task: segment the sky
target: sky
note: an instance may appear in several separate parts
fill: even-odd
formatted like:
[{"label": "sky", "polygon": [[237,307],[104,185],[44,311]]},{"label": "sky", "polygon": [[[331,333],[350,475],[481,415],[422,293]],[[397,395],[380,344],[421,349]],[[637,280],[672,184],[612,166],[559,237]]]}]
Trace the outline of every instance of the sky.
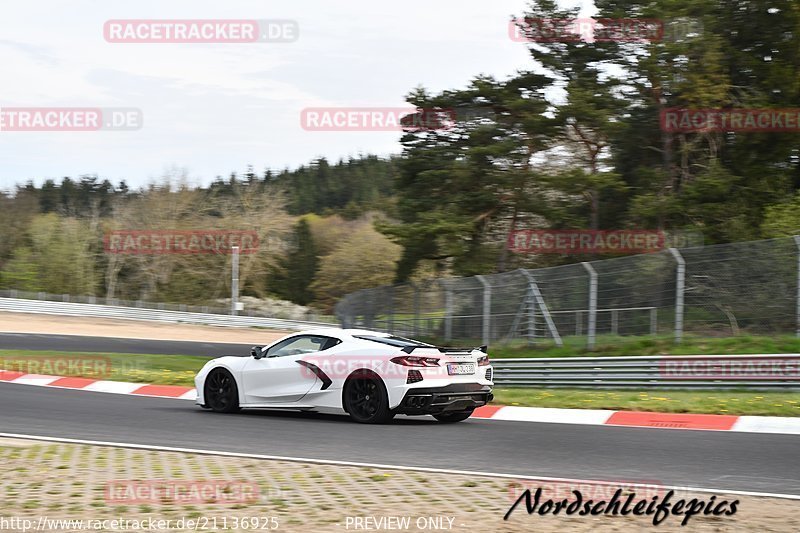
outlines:
[{"label": "sky", "polygon": [[[212,0],[128,1],[110,0],[30,0],[5,4],[0,23],[0,108],[29,107],[139,108],[143,118],[142,128],[133,131],[41,132],[0,130],[0,189],[10,189],[17,183],[93,175],[138,187],[184,168],[191,183],[207,184],[218,175],[244,172],[248,164],[257,170],[293,168],[322,156],[334,160],[365,153],[384,155],[400,152],[400,132],[306,131],[301,125],[301,110],[312,107],[404,107],[404,95],[420,85],[434,92],[465,87],[478,73],[503,78],[533,66],[525,44],[509,39],[508,19],[524,12],[527,0],[406,0],[398,2],[307,0]],[[298,22],[299,36],[293,43],[114,43],[103,38],[104,22],[122,19],[287,19]]]}]

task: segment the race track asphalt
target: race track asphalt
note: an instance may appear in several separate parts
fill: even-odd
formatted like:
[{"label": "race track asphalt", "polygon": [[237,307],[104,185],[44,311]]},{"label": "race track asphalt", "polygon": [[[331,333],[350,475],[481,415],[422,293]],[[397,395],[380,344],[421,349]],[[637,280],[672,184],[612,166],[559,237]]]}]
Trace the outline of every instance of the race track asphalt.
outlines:
[{"label": "race track asphalt", "polygon": [[203,410],[190,401],[141,397],[0,383],[0,432],[33,435],[308,458],[525,475],[615,481],[800,495],[800,436],[765,434],[475,420],[441,426],[431,419],[398,417],[391,425],[360,425],[338,416],[253,411],[226,416]]},{"label": "race track asphalt", "polygon": [[225,355],[249,355],[251,345],[247,344],[214,343],[204,342],[174,341],[64,335],[31,334],[27,333],[0,333],[0,349],[33,350],[43,350],[71,352],[162,354],[191,355],[213,357]]}]

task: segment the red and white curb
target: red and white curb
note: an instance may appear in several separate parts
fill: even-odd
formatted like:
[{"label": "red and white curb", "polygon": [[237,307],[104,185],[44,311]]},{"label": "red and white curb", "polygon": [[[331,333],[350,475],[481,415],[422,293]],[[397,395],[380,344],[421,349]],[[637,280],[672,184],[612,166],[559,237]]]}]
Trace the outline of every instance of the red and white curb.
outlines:
[{"label": "red and white curb", "polygon": [[[488,405],[475,410],[474,418],[506,421],[639,427],[670,429],[706,430],[790,434],[800,434],[800,418],[786,417],[720,415],[601,410],[548,408]],[[190,400],[196,400],[196,389],[188,387],[96,380],[88,378],[52,376],[0,370],[0,382],[121,394]]]},{"label": "red and white curb", "polygon": [[800,418],[787,417],[722,415],[601,410],[566,409],[506,406],[494,406],[490,405],[476,409],[473,417],[497,420],[592,425],[604,425],[672,429],[730,431],[763,433],[800,434]]},{"label": "red and white curb", "polygon": [[87,391],[169,398],[196,400],[196,392],[194,388],[169,385],[154,385],[148,384],[98,380],[78,377],[66,377],[32,374],[0,370],[0,382],[83,390]]}]

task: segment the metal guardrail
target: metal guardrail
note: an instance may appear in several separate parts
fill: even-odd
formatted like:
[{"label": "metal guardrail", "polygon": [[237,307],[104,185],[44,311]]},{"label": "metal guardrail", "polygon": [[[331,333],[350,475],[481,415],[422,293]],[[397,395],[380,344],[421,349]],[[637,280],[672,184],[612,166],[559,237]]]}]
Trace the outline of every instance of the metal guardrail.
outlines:
[{"label": "metal guardrail", "polygon": [[258,327],[289,330],[300,330],[323,327],[337,327],[336,324],[308,321],[303,321],[261,317],[239,316],[149,309],[143,308],[35,300],[0,298],[0,311],[46,314],[116,319],[126,319],[232,327]]},{"label": "metal guardrail", "polygon": [[218,299],[217,304],[203,305],[183,304],[142,300],[128,300],[87,295],[54,294],[43,292],[22,291],[14,289],[0,290],[0,298],[47,301],[52,302],[77,303],[118,307],[125,307],[163,311],[173,311],[220,315],[229,315],[234,314],[238,316],[276,318],[283,320],[337,324],[340,322],[333,316],[319,315],[310,310],[304,315],[292,317],[281,316],[280,308],[273,314],[271,314],[255,309],[246,309],[233,313],[231,307],[227,302],[222,305]]},{"label": "metal guardrail", "polygon": [[703,389],[743,389],[800,388],[800,354],[760,354],[754,355],[651,356],[639,357],[595,357],[491,359],[494,370],[494,381],[496,385],[516,387],[572,388]]}]

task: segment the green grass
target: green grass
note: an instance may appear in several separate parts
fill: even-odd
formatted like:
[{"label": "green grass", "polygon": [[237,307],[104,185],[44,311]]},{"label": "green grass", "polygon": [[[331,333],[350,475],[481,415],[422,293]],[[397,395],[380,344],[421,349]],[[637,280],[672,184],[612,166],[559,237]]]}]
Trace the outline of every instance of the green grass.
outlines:
[{"label": "green grass", "polygon": [[[196,356],[174,355],[99,353],[51,351],[0,350],[0,369],[52,375],[87,377],[96,379],[142,383],[150,383],[193,386],[194,376],[209,358]],[[57,366],[66,362],[66,366]],[[77,365],[70,368],[69,364]]]},{"label": "green grass", "polygon": [[546,407],[645,411],[676,413],[696,413],[734,415],[800,416],[800,393],[733,391],[667,391],[659,390],[646,392],[622,390],[537,389],[494,388],[495,404]]},{"label": "green grass", "polygon": [[[495,404],[545,407],[577,408],[747,415],[800,416],[800,393],[727,391],[666,391],[555,389],[495,388]],[[79,376],[129,382],[193,386],[195,374],[209,358],[193,356],[103,353],[70,353],[49,351],[0,350],[0,368],[30,372],[34,358],[65,358],[92,362],[100,358],[107,366],[103,375],[79,372],[64,372],[57,375]],[[687,339],[686,345],[674,346],[669,338],[604,338],[594,353],[582,352],[568,348],[548,348],[532,351],[526,347],[509,347],[490,350],[491,357],[541,357],[601,355],[605,356],[671,354],[782,353],[800,353],[800,341],[793,337],[743,337],[712,339]]]},{"label": "green grass", "polygon": [[645,336],[628,337],[606,335],[597,337],[596,348],[592,351],[586,350],[586,338],[564,338],[564,347],[557,347],[549,343],[542,347],[529,346],[522,341],[516,341],[510,344],[490,346],[489,355],[494,358],[550,357],[621,356],[670,355],[710,355],[745,354],[800,353],[800,338],[790,335],[768,336],[745,335],[717,338],[685,335],[682,344],[675,344],[673,335]]}]

